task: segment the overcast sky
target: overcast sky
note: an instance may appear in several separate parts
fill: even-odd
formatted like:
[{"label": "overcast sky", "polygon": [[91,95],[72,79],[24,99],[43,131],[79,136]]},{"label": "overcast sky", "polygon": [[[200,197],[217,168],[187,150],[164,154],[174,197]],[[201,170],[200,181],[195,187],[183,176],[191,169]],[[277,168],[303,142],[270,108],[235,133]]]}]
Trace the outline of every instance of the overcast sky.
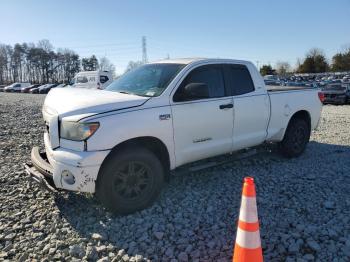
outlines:
[{"label": "overcast sky", "polygon": [[10,44],[28,42],[36,42],[41,39],[49,39],[56,49],[60,47],[74,49],[80,56],[89,56],[96,53],[97,57],[106,56],[115,64],[118,73],[123,73],[129,60],[142,60],[141,37],[146,36],[149,61],[161,59],[167,57],[215,57],[245,59],[261,64],[266,63],[274,64],[278,61],[288,61],[293,67],[298,57],[303,58],[308,49],[318,47],[324,50],[329,60],[334,53],[350,44],[350,0],[319,1],[313,0],[305,1],[298,0],[290,1],[277,0],[225,1],[166,1],[162,0],[132,1],[123,1],[61,0],[57,1],[37,0],[0,0],[0,43]]}]

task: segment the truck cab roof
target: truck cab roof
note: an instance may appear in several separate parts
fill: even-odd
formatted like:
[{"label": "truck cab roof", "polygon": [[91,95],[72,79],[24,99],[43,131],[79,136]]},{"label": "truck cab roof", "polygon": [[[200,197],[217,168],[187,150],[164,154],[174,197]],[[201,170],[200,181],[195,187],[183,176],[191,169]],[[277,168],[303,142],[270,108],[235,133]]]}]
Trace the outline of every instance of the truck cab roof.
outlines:
[{"label": "truck cab roof", "polygon": [[171,59],[167,59],[156,61],[149,64],[167,63],[186,64],[186,65],[198,62],[209,63],[232,63],[247,64],[251,64],[251,62],[243,60],[228,59],[218,58],[203,58],[196,57],[192,58],[185,58]]}]

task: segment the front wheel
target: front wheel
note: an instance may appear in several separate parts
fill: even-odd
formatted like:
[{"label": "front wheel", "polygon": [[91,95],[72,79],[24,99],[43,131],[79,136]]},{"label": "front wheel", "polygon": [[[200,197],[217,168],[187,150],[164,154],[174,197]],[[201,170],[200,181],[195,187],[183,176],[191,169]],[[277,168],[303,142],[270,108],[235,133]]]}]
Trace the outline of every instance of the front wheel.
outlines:
[{"label": "front wheel", "polygon": [[149,150],[142,148],[133,148],[113,153],[106,161],[101,168],[96,186],[96,194],[102,204],[115,213],[122,214],[128,214],[145,208],[152,204],[159,194],[162,188],[164,180],[164,172],[162,164],[156,156]]},{"label": "front wheel", "polygon": [[310,137],[310,132],[311,132],[309,123],[305,119],[299,118],[293,118],[288,125],[285,135],[283,139],[279,144],[281,153],[286,157],[291,158],[300,156],[304,151],[309,141]]}]

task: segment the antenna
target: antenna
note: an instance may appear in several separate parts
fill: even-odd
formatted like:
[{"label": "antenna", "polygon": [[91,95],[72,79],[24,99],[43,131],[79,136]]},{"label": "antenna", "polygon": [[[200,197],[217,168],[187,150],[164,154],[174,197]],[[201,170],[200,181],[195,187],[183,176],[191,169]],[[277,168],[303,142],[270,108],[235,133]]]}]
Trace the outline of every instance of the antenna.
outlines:
[{"label": "antenna", "polygon": [[142,38],[142,61],[144,64],[148,62],[147,53],[147,47],[146,38],[144,35]]}]

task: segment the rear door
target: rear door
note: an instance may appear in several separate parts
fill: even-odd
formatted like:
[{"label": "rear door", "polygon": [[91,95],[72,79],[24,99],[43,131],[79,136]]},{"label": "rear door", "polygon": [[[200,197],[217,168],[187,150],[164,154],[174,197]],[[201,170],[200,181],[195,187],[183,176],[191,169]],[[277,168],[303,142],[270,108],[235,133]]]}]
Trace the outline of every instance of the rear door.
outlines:
[{"label": "rear door", "polygon": [[[205,65],[193,69],[186,77],[175,92],[171,102],[171,106],[173,122],[176,163],[177,166],[190,162],[209,157],[225,153],[230,152],[232,148],[233,116],[233,109],[232,98],[225,86],[222,65]],[[184,86],[191,83],[203,83],[207,85],[209,89],[209,97],[201,99],[195,100],[188,99],[182,94]]]},{"label": "rear door", "polygon": [[267,93],[261,88],[259,89],[255,88],[250,72],[247,66],[242,64],[230,64],[225,67],[225,75],[230,87],[233,97],[234,110],[233,131],[233,150],[237,150],[257,145],[261,143],[266,139],[270,108],[269,107],[269,99]]}]

